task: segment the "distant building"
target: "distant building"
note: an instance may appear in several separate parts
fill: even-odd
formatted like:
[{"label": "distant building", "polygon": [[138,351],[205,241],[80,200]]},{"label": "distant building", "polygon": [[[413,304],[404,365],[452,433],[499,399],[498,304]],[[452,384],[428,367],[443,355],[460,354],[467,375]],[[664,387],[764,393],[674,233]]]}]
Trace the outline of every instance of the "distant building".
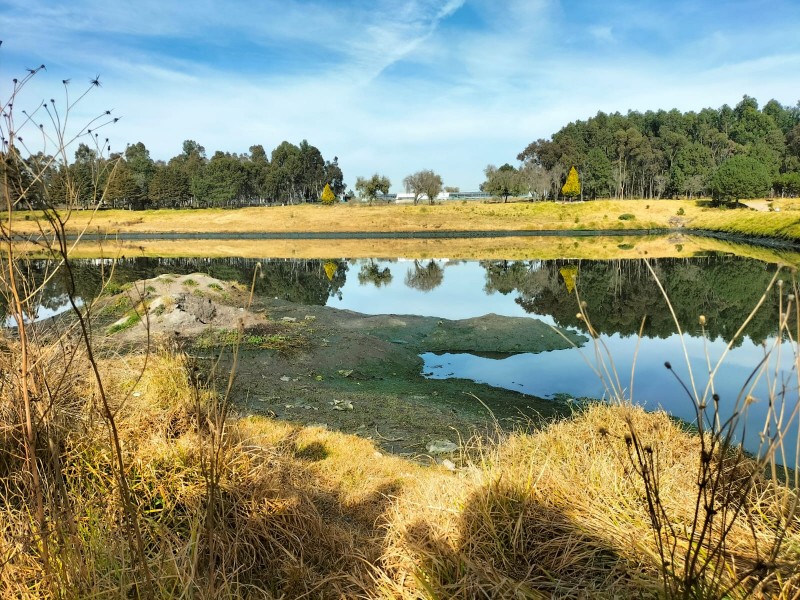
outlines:
[{"label": "distant building", "polygon": [[[437,202],[443,202],[457,200],[482,200],[491,198],[493,195],[480,191],[475,192],[442,192],[438,194],[435,200]],[[414,197],[414,193],[397,193],[395,201],[398,204],[413,204]],[[429,200],[427,195],[424,194],[418,198],[418,203],[427,203]],[[388,198],[387,195],[382,198]]]}]

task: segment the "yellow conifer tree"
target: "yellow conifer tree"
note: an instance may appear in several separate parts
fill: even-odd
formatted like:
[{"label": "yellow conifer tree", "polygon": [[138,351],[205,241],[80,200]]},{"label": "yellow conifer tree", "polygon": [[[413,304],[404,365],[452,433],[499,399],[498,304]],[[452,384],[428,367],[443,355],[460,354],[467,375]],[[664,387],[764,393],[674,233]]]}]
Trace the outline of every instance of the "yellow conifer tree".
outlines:
[{"label": "yellow conifer tree", "polygon": [[332,191],[329,184],[326,184],[322,193],[321,198],[321,202],[326,205],[331,205],[335,203],[336,199],[336,195]]},{"label": "yellow conifer tree", "polygon": [[328,261],[324,263],[323,267],[327,277],[331,282],[338,268],[337,264],[332,261]]},{"label": "yellow conifer tree", "polygon": [[573,165],[570,170],[566,181],[561,191],[564,196],[573,199],[579,197],[581,193],[581,187],[579,177],[577,171]]}]

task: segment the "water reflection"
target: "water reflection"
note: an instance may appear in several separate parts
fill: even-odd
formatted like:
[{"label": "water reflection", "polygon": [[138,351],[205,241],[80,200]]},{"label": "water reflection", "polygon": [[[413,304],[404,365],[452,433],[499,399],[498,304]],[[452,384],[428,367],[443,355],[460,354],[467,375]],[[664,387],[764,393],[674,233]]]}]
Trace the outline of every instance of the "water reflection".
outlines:
[{"label": "water reflection", "polygon": [[[592,261],[492,261],[478,262],[435,260],[314,260],[268,259],[126,258],[115,262],[100,260],[74,261],[71,281],[63,269],[53,272],[46,261],[29,261],[27,279],[41,288],[39,306],[54,312],[65,302],[64,293],[73,281],[76,296],[86,302],[97,296],[112,271],[110,290],[117,290],[126,283],[167,273],[182,274],[198,272],[250,286],[257,263],[261,265],[254,286],[258,294],[310,305],[331,305],[367,313],[397,312],[460,319],[495,313],[514,316],[535,315],[563,327],[585,328],[576,315],[576,299],[570,288],[576,285],[591,317],[593,327],[603,335],[635,335],[646,317],[644,333],[649,338],[668,338],[676,329],[657,283],[643,260]],[[729,341],[747,317],[771,279],[777,267],[754,260],[729,257],[691,259],[660,259],[650,263],[669,297],[682,324],[696,331],[698,315],[705,315],[709,338]],[[777,317],[777,290],[772,291],[745,331],[745,336],[756,343],[773,335]],[[352,266],[358,277],[347,279]]]},{"label": "water reflection", "polygon": [[[641,319],[646,318],[633,385],[635,399],[651,408],[661,406],[680,417],[692,418],[691,406],[679,383],[664,370],[663,362],[669,360],[683,379],[689,376],[669,309],[646,263],[640,260],[592,261],[544,260],[467,262],[438,259],[410,260],[310,260],[264,259],[129,258],[116,261],[76,261],[73,268],[75,293],[82,302],[96,297],[113,267],[112,291],[130,282],[167,273],[186,274],[198,271],[250,286],[258,263],[262,263],[255,281],[255,293],[305,304],[327,305],[369,314],[392,313],[463,319],[493,313],[510,316],[532,316],[558,326],[585,331],[585,324],[576,318],[575,285],[585,301],[594,326],[610,349],[624,388],[630,393],[630,376]],[[651,260],[651,264],[672,303],[679,320],[690,331],[687,338],[689,362],[702,388],[707,380],[706,352],[715,360],[745,320],[773,277],[777,267],[751,259],[719,257]],[[575,396],[603,397],[605,389],[576,349],[529,355],[516,355],[499,360],[465,355],[424,355],[425,370],[434,377],[466,377],[548,398],[560,392]],[[723,401],[732,403],[753,368],[764,355],[760,342],[774,337],[778,316],[778,289],[768,293],[764,303],[730,353],[715,381]],[[62,270],[52,274],[47,263],[32,260],[27,266],[32,281],[42,284],[39,316],[59,311],[69,282]],[[766,408],[765,394],[759,390],[753,395],[760,400],[750,407],[756,421]],[[788,351],[778,367],[790,375],[796,367]],[[706,316],[708,345],[698,335],[698,315]],[[797,378],[790,381],[789,391],[797,398]]]}]

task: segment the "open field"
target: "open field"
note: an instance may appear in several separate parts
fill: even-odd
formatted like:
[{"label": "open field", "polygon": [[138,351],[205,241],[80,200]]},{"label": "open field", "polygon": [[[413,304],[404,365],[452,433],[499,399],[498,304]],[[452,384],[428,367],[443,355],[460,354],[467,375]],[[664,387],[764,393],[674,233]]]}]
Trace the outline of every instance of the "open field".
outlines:
[{"label": "open field", "polygon": [[[578,203],[529,202],[495,203],[462,202],[437,205],[365,205],[358,203],[328,207],[317,205],[304,205],[262,208],[140,211],[76,211],[69,216],[68,231],[74,234],[83,231],[113,235],[117,233],[192,233],[325,232],[504,231],[666,229],[680,228],[716,230],[750,236],[765,236],[799,241],[800,237],[800,201],[793,199],[772,201],[771,206],[778,211],[769,211],[764,201],[754,201],[754,209],[729,210],[709,207],[705,202],[678,200],[640,200],[618,201],[608,200]],[[36,213],[19,213],[13,227],[17,233],[37,233]]]}]

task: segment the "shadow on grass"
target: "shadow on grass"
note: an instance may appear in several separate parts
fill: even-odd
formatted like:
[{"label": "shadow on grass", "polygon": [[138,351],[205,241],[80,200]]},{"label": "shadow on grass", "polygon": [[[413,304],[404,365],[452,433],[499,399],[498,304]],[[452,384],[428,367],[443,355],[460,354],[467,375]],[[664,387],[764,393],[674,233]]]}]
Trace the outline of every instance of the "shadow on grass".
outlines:
[{"label": "shadow on grass", "polygon": [[402,544],[405,554],[416,563],[415,584],[431,597],[477,598],[626,597],[630,593],[640,597],[657,597],[661,588],[656,574],[639,576],[633,583],[631,574],[640,572],[641,567],[620,556],[610,544],[581,521],[580,515],[569,515],[559,507],[539,502],[499,482],[493,482],[469,495],[453,530],[447,531],[425,519],[414,521],[405,528]]}]

